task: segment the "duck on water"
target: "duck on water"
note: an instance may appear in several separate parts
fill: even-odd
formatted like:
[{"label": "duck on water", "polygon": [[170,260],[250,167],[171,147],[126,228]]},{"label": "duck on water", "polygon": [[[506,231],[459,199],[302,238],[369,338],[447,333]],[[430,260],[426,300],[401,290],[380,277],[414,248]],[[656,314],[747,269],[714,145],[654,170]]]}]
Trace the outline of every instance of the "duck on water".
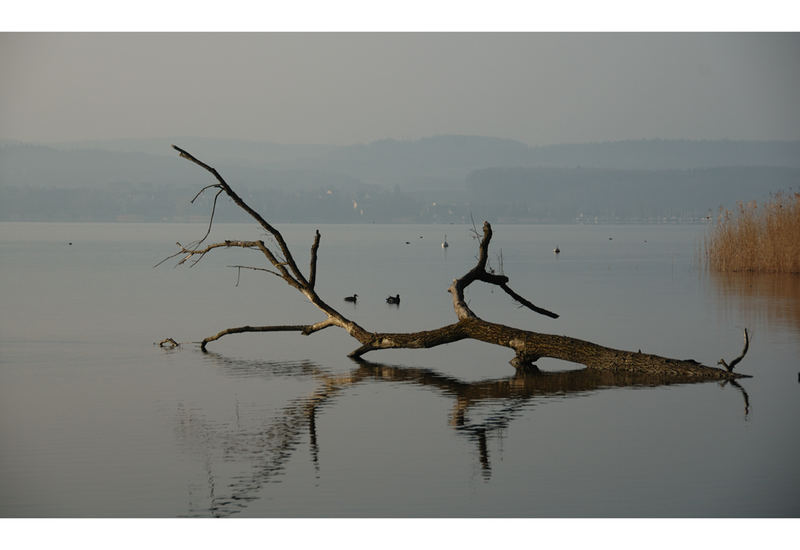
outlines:
[{"label": "duck on water", "polygon": [[399,293],[395,296],[390,296],[386,298],[386,302],[389,304],[394,304],[399,305],[400,301]]},{"label": "duck on water", "polygon": [[357,302],[357,298],[358,296],[359,295],[355,294],[352,296],[348,296],[344,298],[344,301],[353,303]]}]

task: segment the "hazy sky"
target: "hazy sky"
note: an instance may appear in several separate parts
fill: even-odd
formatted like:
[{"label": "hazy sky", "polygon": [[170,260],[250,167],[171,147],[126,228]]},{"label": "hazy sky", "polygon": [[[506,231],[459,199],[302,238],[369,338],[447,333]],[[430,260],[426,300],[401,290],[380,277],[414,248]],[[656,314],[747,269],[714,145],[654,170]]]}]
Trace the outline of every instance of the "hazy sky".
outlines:
[{"label": "hazy sky", "polygon": [[0,37],[0,138],[36,142],[116,138],[188,136],[223,137],[293,143],[353,144],[384,138],[410,139],[445,133],[484,135],[517,139],[532,145],[645,138],[732,139],[800,139],[800,34],[538,34],[534,33],[400,34],[246,34],[152,34],[118,33],[99,34],[3,33]]}]

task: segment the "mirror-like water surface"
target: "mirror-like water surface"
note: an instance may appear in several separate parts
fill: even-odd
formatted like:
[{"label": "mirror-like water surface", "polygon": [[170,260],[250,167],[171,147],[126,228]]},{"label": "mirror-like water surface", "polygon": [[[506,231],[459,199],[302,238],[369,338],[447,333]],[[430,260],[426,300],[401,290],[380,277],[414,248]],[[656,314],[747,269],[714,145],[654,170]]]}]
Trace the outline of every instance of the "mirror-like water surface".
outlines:
[{"label": "mirror-like water surface", "polygon": [[[753,333],[750,352],[737,369],[754,376],[737,386],[714,383],[660,385],[658,380],[592,374],[568,363],[542,359],[543,377],[515,377],[510,350],[475,342],[460,342],[430,350],[388,350],[369,353],[359,364],[345,357],[358,344],[336,328],[305,337],[291,333],[232,335],[212,344],[204,355],[192,343],[231,325],[312,323],[323,318],[301,295],[268,273],[238,272],[226,266],[260,261],[245,250],[219,250],[193,268],[151,267],[174,251],[174,241],[188,242],[203,235],[204,225],[3,223],[0,232],[0,517],[173,517],[178,516],[331,517],[662,517],[797,516],[800,512],[800,444],[795,432],[800,410],[800,277],[703,275],[693,261],[704,226],[495,226],[492,264],[510,276],[513,289],[562,317],[552,320],[518,308],[503,292],[475,285],[469,288],[470,307],[483,318],[538,331],[565,334],[606,345],[713,363],[739,355],[745,326]],[[329,302],[372,331],[414,331],[454,322],[448,284],[474,266],[476,245],[467,227],[451,226],[322,225],[317,289]],[[280,228],[304,266],[316,226],[291,224]],[[211,239],[259,238],[255,226],[220,224]],[[170,336],[186,344],[168,351],[152,344]],[[385,297],[400,293],[400,306],[386,304]],[[357,292],[357,305],[342,302]]]}]

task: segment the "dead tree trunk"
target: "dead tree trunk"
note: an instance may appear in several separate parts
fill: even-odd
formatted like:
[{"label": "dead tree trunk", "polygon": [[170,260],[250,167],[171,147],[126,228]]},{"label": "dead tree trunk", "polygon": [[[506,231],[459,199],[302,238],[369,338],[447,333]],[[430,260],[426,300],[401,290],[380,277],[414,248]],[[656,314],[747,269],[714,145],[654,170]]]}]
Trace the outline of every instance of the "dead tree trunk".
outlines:
[{"label": "dead tree trunk", "polygon": [[727,369],[705,366],[693,360],[678,360],[649,354],[612,349],[590,342],[569,337],[533,332],[486,321],[477,316],[466,303],[464,291],[472,282],[479,281],[498,286],[520,304],[535,312],[554,318],[558,315],[535,305],[508,287],[508,277],[487,271],[488,250],[492,236],[491,224],[484,222],[477,264],[462,277],[454,280],[448,290],[452,296],[457,322],[434,330],[405,333],[384,333],[370,332],[345,316],[325,302],[315,290],[317,255],[322,235],[316,230],[311,248],[308,278],[303,274],[280,232],[241,199],[216,170],[173,144],[182,157],[200,166],[212,174],[218,182],[202,188],[191,202],[208,189],[218,189],[214,198],[214,208],[218,197],[223,192],[275,239],[277,250],[261,241],[228,240],[203,246],[213,223],[214,209],[205,237],[187,246],[177,243],[180,250],[157,264],[179,256],[178,266],[192,259],[192,266],[214,249],[236,247],[261,251],[270,267],[240,266],[234,267],[265,271],[277,276],[301,293],[325,315],[324,320],[305,325],[240,326],[226,329],[199,342],[204,352],[208,344],[228,334],[258,332],[295,331],[307,335],[332,326],[341,327],[362,345],[349,354],[351,358],[359,358],[367,352],[381,349],[414,348],[429,348],[465,339],[472,339],[510,348],[516,353],[511,365],[522,371],[536,371],[535,361],[544,357],[559,359],[581,364],[592,370],[713,379],[731,379],[747,376],[733,372],[733,366],[741,360],[749,347],[746,330],[744,353],[729,365],[720,359]]}]

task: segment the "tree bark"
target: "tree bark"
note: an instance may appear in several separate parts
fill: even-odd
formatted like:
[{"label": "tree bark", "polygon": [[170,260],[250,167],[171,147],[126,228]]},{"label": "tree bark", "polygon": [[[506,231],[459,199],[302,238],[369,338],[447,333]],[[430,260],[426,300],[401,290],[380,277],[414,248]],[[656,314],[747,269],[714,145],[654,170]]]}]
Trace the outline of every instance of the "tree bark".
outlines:
[{"label": "tree bark", "polygon": [[487,271],[488,252],[493,233],[491,225],[485,221],[476,265],[463,276],[454,280],[448,289],[451,294],[457,322],[434,330],[405,333],[381,333],[368,331],[326,303],[316,292],[317,257],[321,236],[317,229],[311,248],[308,279],[301,271],[281,233],[241,199],[214,168],[200,161],[184,150],[173,145],[182,157],[209,171],[218,182],[204,187],[195,198],[208,189],[217,189],[217,196],[223,191],[275,239],[278,248],[274,250],[262,240],[252,241],[231,240],[200,246],[210,232],[213,214],[206,235],[194,245],[185,246],[178,243],[180,250],[159,263],[180,256],[179,266],[192,258],[195,266],[208,252],[220,247],[238,247],[260,251],[272,268],[241,266],[234,267],[263,270],[272,273],[300,292],[326,316],[321,322],[304,325],[245,326],[226,329],[201,341],[201,348],[205,351],[208,344],[229,334],[255,332],[294,331],[307,335],[331,326],[339,326],[362,345],[348,355],[356,360],[372,350],[429,348],[465,339],[472,339],[513,349],[516,355],[510,363],[521,372],[537,372],[535,361],[544,357],[559,359],[583,365],[592,371],[669,376],[684,378],[730,380],[746,376],[732,371],[733,367],[745,356],[749,342],[745,331],[745,350],[729,365],[720,359],[725,368],[708,367],[690,359],[681,360],[643,353],[618,350],[575,338],[529,331],[485,321],[469,308],[464,296],[465,289],[474,282],[479,281],[498,286],[524,307],[552,318],[558,318],[557,314],[535,305],[511,289],[508,277]]}]

